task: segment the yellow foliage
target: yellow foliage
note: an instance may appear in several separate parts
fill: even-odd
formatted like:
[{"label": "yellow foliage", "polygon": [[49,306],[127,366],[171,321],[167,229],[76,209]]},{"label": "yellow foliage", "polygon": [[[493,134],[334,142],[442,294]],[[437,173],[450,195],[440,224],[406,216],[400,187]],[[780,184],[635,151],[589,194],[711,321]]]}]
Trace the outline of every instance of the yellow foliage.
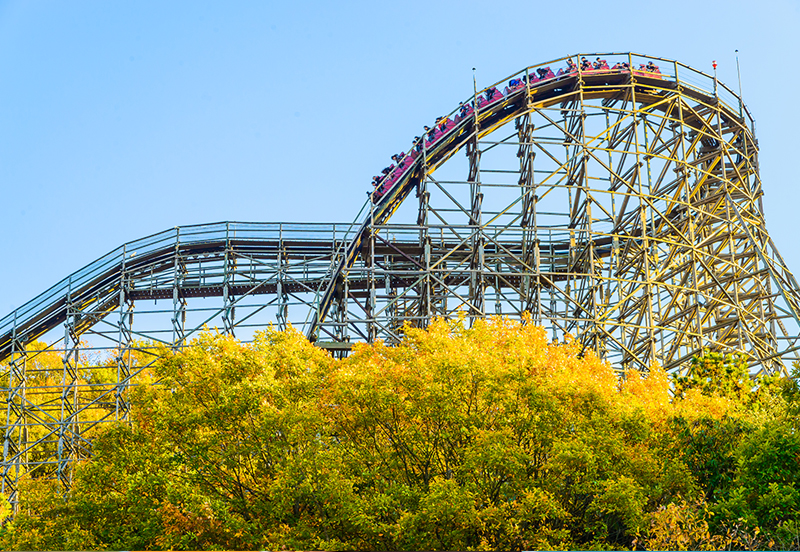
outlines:
[{"label": "yellow foliage", "polygon": [[741,417],[741,413],[731,398],[725,396],[715,395],[706,395],[699,389],[691,389],[686,391],[682,399],[677,399],[673,401],[673,415],[683,417],[687,420],[692,421],[702,418],[712,418],[716,420],[720,420],[726,417],[736,418]]},{"label": "yellow foliage", "polygon": [[[295,330],[262,332],[248,346],[229,336],[205,331],[180,353],[159,349],[160,360],[138,380],[160,384],[134,388],[131,424],[104,428],[94,446],[94,458],[76,469],[75,496],[53,499],[49,486],[32,486],[17,526],[1,543],[13,547],[189,548],[193,547],[339,549],[443,548],[447,549],[648,548],[711,549],[746,540],[718,530],[708,504],[715,492],[730,488],[737,469],[736,447],[748,428],[734,418],[747,412],[736,401],[743,391],[717,393],[710,377],[700,387],[687,378],[679,388],[660,365],[652,365],[646,374],[629,370],[621,379],[611,366],[575,340],[552,343],[542,327],[498,317],[473,321],[437,319],[426,329],[405,326],[399,345],[355,343],[348,358],[336,360]],[[152,357],[144,345],[130,365],[146,367]],[[57,371],[57,362],[43,353],[40,362]],[[105,379],[113,380],[114,363],[108,363]],[[121,519],[142,523],[129,529]],[[727,506],[737,509],[748,496]]]},{"label": "yellow foliage", "polygon": [[630,370],[626,371],[620,383],[620,387],[625,403],[630,407],[642,409],[653,422],[662,425],[672,413],[672,409],[669,378],[666,372],[659,364],[654,364],[645,377],[639,370]]}]

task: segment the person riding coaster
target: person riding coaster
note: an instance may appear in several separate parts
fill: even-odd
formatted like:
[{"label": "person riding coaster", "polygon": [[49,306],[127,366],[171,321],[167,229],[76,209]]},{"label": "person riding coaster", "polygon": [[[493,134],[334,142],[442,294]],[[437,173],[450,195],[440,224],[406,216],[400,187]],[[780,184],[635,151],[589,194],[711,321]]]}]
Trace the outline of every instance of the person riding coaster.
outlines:
[{"label": "person riding coaster", "polygon": [[573,59],[567,59],[566,61],[567,65],[566,72],[573,73],[578,71],[578,68],[576,64],[571,60]]},{"label": "person riding coaster", "polygon": [[426,147],[434,143],[437,138],[436,133],[436,127],[432,128],[425,125],[424,128],[425,133],[424,134],[426,141]]},{"label": "person riding coaster", "polygon": [[546,67],[544,68],[540,68],[536,70],[540,80],[546,80],[552,78],[556,76],[550,67]]},{"label": "person riding coaster", "polygon": [[481,96],[478,97],[477,104],[479,108],[487,105],[502,98],[502,94],[494,87],[491,87],[493,88],[486,89]]},{"label": "person riding coaster", "polygon": [[470,104],[466,104],[463,102],[459,102],[459,106],[458,113],[455,118],[455,122],[457,123],[463,120],[474,112],[474,108]]}]

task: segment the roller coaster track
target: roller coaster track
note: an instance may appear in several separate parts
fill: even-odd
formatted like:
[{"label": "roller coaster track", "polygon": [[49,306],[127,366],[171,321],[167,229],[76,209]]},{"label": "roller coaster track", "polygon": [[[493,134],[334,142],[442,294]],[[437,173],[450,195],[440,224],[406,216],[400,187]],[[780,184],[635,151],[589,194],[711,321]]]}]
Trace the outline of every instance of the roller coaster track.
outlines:
[{"label": "roller coaster track", "polygon": [[[547,73],[575,56],[532,66],[491,85],[463,103],[477,108],[450,112],[443,130],[392,171],[350,224],[222,223],[176,228],[125,244],[70,276],[0,320],[0,360],[8,366],[2,488],[15,501],[18,481],[24,477],[54,477],[69,486],[72,461],[90,455],[92,432],[104,423],[128,418],[128,390],[163,347],[178,349],[208,327],[246,339],[267,326],[300,328],[311,341],[337,355],[346,354],[352,341],[399,341],[404,323],[423,327],[434,317],[465,316],[467,322],[493,314],[531,318],[559,340],[569,333],[618,369],[646,369],[656,361],[672,371],[685,369],[688,359],[705,349],[745,353],[754,372],[786,373],[786,365],[800,357],[800,288],[767,233],[761,202],[762,189],[752,119],[738,96],[713,77],[675,61],[624,53],[602,54],[619,67]],[[101,385],[91,374],[112,367],[116,380]],[[62,359],[57,374],[42,362],[47,353]],[[660,65],[659,73],[635,67],[648,62]]]}]

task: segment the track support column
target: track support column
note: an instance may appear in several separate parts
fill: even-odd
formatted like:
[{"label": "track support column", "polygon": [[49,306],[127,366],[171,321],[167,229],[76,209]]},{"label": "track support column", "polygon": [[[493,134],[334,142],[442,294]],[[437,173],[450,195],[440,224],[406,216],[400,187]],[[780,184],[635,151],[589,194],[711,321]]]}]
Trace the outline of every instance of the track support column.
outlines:
[{"label": "track support column", "polygon": [[177,350],[184,345],[185,333],[186,311],[186,302],[182,292],[182,286],[184,278],[184,268],[180,252],[180,228],[176,228],[173,274],[173,286],[172,345],[174,350]]},{"label": "track support column", "polygon": [[129,297],[132,285],[130,277],[126,270],[127,252],[127,247],[123,246],[119,291],[119,309],[120,315],[118,323],[119,330],[116,361],[117,365],[117,380],[115,388],[115,417],[117,421],[127,420],[130,408],[127,398],[127,391],[130,384],[132,357],[131,350],[133,315],[134,303]]},{"label": "track support column", "polygon": [[80,343],[76,323],[81,311],[72,304],[72,278],[70,278],[68,291],[66,299],[67,308],[64,339],[64,346],[62,362],[63,366],[61,388],[61,407],[60,418],[58,422],[58,443],[57,448],[58,460],[56,476],[65,488],[70,488],[72,480],[72,461],[78,457],[77,448],[79,435],[78,412],[78,385],[79,353]]},{"label": "track support column", "polygon": [[482,214],[483,194],[481,190],[480,160],[481,154],[476,131],[473,139],[467,145],[466,153],[469,160],[469,178],[471,209],[469,226],[472,233],[471,244],[470,278],[469,287],[470,315],[470,326],[474,319],[485,315],[485,269],[484,246],[484,229],[482,225]]},{"label": "track support column", "polygon": [[235,337],[235,306],[236,300],[233,293],[233,287],[235,283],[236,261],[231,245],[231,232],[230,223],[226,223],[226,233],[225,248],[223,262],[223,284],[222,288],[223,298],[223,306],[222,319],[224,331],[227,334]]},{"label": "track support column", "polygon": [[27,462],[23,461],[22,452],[27,446],[26,394],[27,386],[27,352],[23,344],[24,340],[17,335],[17,320],[15,312],[13,326],[12,349],[9,362],[8,387],[8,392],[3,450],[3,471],[0,483],[0,492],[9,497],[9,501],[16,511],[18,501],[17,490],[23,467]]}]

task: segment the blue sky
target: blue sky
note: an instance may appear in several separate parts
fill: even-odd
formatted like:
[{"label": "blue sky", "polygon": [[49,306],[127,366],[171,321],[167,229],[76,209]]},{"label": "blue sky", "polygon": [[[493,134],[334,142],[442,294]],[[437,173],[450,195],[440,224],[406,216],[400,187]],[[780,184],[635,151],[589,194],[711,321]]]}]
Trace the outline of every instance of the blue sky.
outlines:
[{"label": "blue sky", "polygon": [[66,2],[0,1],[0,178],[2,193],[0,225],[0,316],[124,242],[179,225],[229,220],[326,222],[351,221],[364,201],[371,177],[436,116],[449,111],[471,93],[474,66],[480,87],[528,65],[577,52],[633,51],[671,58],[710,72],[712,59],[719,63],[719,78],[736,89],[735,48],[740,50],[744,98],[756,120],[768,228],[791,268],[800,274],[796,130],[800,123],[797,106],[800,5],[798,1],[730,2],[673,2],[650,6],[642,2],[467,2],[322,2],[74,1]]}]

